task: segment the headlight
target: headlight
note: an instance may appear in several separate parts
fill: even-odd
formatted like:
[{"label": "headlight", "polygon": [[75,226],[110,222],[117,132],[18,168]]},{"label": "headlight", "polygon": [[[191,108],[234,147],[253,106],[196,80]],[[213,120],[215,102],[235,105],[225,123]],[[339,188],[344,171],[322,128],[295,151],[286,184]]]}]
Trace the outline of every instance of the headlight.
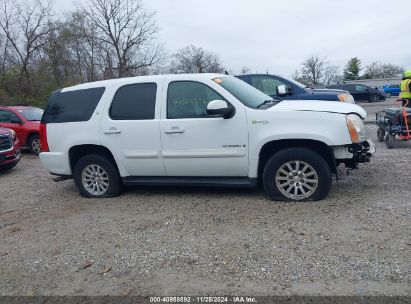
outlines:
[{"label": "headlight", "polygon": [[342,102],[351,103],[355,103],[354,100],[353,96],[350,94],[342,94],[338,95],[338,97],[341,103]]},{"label": "headlight", "polygon": [[347,115],[347,125],[351,139],[353,143],[360,143],[366,140],[366,133],[364,123],[363,121],[358,115],[354,114],[351,114]]}]

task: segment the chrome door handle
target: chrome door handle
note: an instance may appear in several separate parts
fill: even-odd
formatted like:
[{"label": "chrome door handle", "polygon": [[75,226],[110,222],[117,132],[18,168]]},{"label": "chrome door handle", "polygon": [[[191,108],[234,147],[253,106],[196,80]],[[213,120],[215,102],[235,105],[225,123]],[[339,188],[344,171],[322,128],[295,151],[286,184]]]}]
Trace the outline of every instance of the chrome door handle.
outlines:
[{"label": "chrome door handle", "polygon": [[178,128],[180,127],[173,127],[165,131],[166,134],[181,134],[185,132],[185,130],[183,129]]},{"label": "chrome door handle", "polygon": [[105,131],[104,130],[104,134],[110,135],[111,134],[120,134],[121,132],[121,130],[115,129],[110,129]]}]

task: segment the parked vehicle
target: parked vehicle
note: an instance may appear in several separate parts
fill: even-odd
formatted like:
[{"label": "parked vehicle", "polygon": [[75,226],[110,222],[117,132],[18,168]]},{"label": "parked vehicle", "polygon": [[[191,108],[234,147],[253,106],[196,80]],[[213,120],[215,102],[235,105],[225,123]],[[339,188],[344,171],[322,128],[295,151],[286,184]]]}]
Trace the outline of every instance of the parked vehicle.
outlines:
[{"label": "parked vehicle", "polygon": [[15,131],[19,140],[21,147],[30,149],[32,153],[38,155],[41,151],[39,132],[40,126],[40,121],[44,110],[35,107],[27,106],[0,106],[0,127],[3,127],[11,129]]},{"label": "parked vehicle", "polygon": [[39,155],[43,164],[52,174],[61,176],[55,181],[73,178],[81,194],[86,197],[111,197],[119,194],[122,185],[188,185],[254,187],[261,180],[268,196],[275,200],[319,200],[326,197],[331,188],[332,176],[338,165],[343,164],[350,168],[356,168],[359,163],[367,162],[375,149],[372,143],[366,139],[364,123],[366,112],[359,106],[347,103],[332,103],[324,101],[277,101],[235,77],[216,74],[178,74],[178,75],[144,76],[83,84],[54,92],[50,98],[43,117],[40,130],[43,152]]},{"label": "parked vehicle", "polygon": [[400,86],[401,85],[386,85],[384,88],[384,92],[386,96],[386,97],[390,98],[392,96],[399,96],[401,91]]},{"label": "parked vehicle", "polygon": [[258,89],[264,93],[275,99],[282,100],[292,99],[305,100],[315,100],[338,101],[350,103],[354,103],[354,99],[347,91],[343,90],[319,89],[312,89],[294,80],[275,75],[265,74],[250,74],[246,75],[235,76]]},{"label": "parked vehicle", "polygon": [[10,169],[16,166],[20,159],[20,150],[19,141],[14,131],[10,129],[4,128],[0,128],[0,170]]},{"label": "parked vehicle", "polygon": [[411,108],[407,107],[409,102],[410,101],[403,102],[402,98],[397,101],[397,107],[390,107],[376,113],[376,123],[378,127],[377,136],[379,142],[383,142],[385,138],[386,145],[388,149],[393,149],[395,144],[395,137],[397,137],[403,141],[407,141],[411,140]]},{"label": "parked vehicle", "polygon": [[385,94],[381,92],[378,88],[372,88],[368,86],[361,84],[342,84],[338,85],[328,86],[328,88],[333,89],[342,89],[348,91],[354,98],[356,102],[361,101],[376,102],[383,101],[386,99]]}]

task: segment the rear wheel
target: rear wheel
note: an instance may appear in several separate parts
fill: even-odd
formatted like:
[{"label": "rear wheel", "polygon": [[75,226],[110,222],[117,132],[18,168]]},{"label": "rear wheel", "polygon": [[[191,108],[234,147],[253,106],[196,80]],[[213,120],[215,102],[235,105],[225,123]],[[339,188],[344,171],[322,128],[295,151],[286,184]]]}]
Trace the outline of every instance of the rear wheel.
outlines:
[{"label": "rear wheel", "polygon": [[329,166],[322,156],[309,149],[303,148],[288,148],[275,153],[267,163],[263,173],[263,182],[265,191],[270,198],[274,200],[302,201],[305,200],[320,200],[325,198],[328,194],[331,188],[332,182],[332,174]]},{"label": "rear wheel", "polygon": [[94,198],[114,197],[120,194],[121,186],[120,177],[116,168],[111,161],[103,156],[95,154],[83,156],[77,163],[74,168],[74,177],[75,183],[81,195],[85,197]]},{"label": "rear wheel", "polygon": [[38,134],[35,134],[30,136],[28,143],[30,149],[33,154],[38,155],[40,154],[41,150],[40,138]]},{"label": "rear wheel", "polygon": [[383,142],[384,140],[385,134],[385,130],[381,128],[378,128],[377,135],[378,140],[379,142]]},{"label": "rear wheel", "polygon": [[395,138],[393,134],[388,133],[385,139],[387,148],[389,149],[393,149],[394,147],[395,142]]}]

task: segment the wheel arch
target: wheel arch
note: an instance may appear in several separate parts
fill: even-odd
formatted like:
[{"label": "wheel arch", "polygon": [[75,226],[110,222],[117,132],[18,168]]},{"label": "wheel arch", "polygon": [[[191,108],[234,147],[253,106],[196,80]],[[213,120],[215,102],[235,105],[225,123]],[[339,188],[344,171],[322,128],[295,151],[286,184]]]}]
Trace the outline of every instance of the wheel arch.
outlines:
[{"label": "wheel arch", "polygon": [[332,173],[337,174],[337,167],[336,162],[333,151],[326,143],[317,140],[305,139],[283,139],[281,140],[276,140],[270,141],[264,144],[260,150],[259,154],[258,169],[257,173],[259,180],[262,176],[262,173],[266,164],[273,154],[281,150],[294,147],[310,149],[319,154],[325,159],[330,168]]},{"label": "wheel arch", "polygon": [[107,159],[111,161],[116,168],[119,173],[119,168],[115,159],[113,155],[110,150],[106,147],[101,145],[89,144],[84,144],[82,145],[78,145],[74,146],[69,149],[69,160],[70,166],[72,173],[74,170],[74,168],[79,159],[86,155],[95,154],[101,155],[107,157]]},{"label": "wheel arch", "polygon": [[30,141],[32,136],[36,135],[40,136],[39,131],[30,131],[26,136],[25,143],[27,147],[30,147],[30,142],[28,141]]}]

